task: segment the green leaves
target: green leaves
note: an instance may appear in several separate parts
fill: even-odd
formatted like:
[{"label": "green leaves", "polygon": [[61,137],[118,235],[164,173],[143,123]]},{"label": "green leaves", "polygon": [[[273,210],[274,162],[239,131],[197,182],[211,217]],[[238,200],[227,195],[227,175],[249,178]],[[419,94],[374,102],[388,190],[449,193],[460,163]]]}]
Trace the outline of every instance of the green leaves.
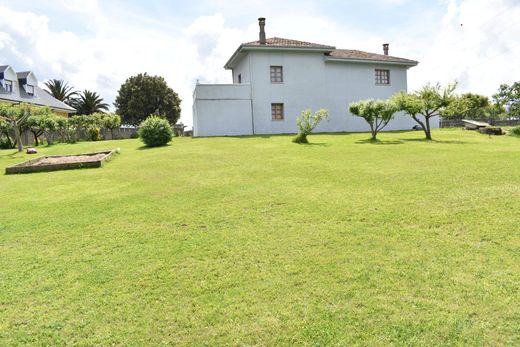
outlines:
[{"label": "green leaves", "polygon": [[307,138],[306,138],[319,123],[323,120],[329,118],[329,111],[326,109],[321,109],[317,111],[313,114],[312,109],[308,109],[301,112],[300,116],[298,117],[296,121],[298,129],[299,129],[298,134],[293,140],[293,142],[298,143],[308,143]]},{"label": "green leaves", "polygon": [[349,111],[353,114],[364,119],[369,125],[371,129],[372,137],[375,141],[378,132],[384,128],[390,121],[398,110],[398,108],[395,102],[391,100],[374,100],[370,99],[357,102],[354,102],[349,105]]},{"label": "green leaves", "polygon": [[153,114],[165,117],[171,124],[175,124],[179,119],[181,110],[180,105],[181,101],[178,96],[167,84],[163,77],[157,76],[150,76],[145,73],[128,78],[125,83],[121,86],[114,104],[116,107],[116,113],[122,116],[123,122],[126,124],[137,125],[149,116]]}]

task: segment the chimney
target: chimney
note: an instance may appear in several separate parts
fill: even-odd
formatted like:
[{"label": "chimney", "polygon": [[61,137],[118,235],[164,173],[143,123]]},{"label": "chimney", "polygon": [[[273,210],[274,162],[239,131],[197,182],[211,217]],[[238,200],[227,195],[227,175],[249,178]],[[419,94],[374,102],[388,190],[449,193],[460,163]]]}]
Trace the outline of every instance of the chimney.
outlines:
[{"label": "chimney", "polygon": [[383,49],[384,55],[388,55],[389,49],[389,45],[388,43],[384,43],[383,45]]},{"label": "chimney", "polygon": [[259,35],[259,40],[260,44],[265,45],[266,43],[265,26],[265,18],[261,17],[259,18],[258,18],[260,30]]}]

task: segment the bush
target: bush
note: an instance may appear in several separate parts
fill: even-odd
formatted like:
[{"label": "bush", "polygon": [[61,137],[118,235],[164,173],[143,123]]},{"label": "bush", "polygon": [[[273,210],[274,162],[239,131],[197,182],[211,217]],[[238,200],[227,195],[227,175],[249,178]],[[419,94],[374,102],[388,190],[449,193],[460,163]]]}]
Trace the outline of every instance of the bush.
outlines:
[{"label": "bush", "polygon": [[327,119],[329,115],[328,110],[324,109],[319,110],[313,114],[311,109],[303,110],[297,120],[298,133],[293,140],[294,143],[308,143],[307,137],[312,131],[322,120]]},{"label": "bush", "polygon": [[135,132],[131,134],[130,137],[131,139],[135,139],[139,138],[139,133],[137,132]]},{"label": "bush", "polygon": [[96,127],[89,127],[87,130],[89,140],[92,141],[99,141],[101,140],[100,129]]},{"label": "bush", "polygon": [[517,126],[515,127],[510,130],[510,134],[513,136],[517,136],[520,137],[520,126]]},{"label": "bush", "polygon": [[152,147],[161,146],[165,145],[172,140],[173,136],[173,131],[171,126],[169,122],[165,119],[155,115],[151,115],[142,122],[139,127],[139,136],[145,144],[147,146]]}]

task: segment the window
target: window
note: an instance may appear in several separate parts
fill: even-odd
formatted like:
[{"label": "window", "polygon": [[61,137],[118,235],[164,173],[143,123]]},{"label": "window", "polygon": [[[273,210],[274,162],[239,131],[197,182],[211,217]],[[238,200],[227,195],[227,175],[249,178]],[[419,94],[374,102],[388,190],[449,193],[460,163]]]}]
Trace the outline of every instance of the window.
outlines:
[{"label": "window", "polygon": [[389,70],[379,69],[375,69],[375,83],[378,84],[382,85],[386,85],[390,84],[390,72]]},{"label": "window", "polygon": [[32,95],[34,95],[34,86],[30,85],[26,85],[26,89],[25,87],[27,94]]},{"label": "window", "polygon": [[238,74],[238,83],[241,84],[242,83],[242,79],[241,74]]},{"label": "window", "polygon": [[13,85],[12,84],[13,82],[9,80],[5,80],[4,82],[5,88],[7,92],[12,93],[13,89]]},{"label": "window", "polygon": [[271,66],[270,69],[270,75],[271,83],[283,83],[283,70],[282,66]]},{"label": "window", "polygon": [[272,120],[283,120],[284,118],[284,104],[282,103],[273,103],[271,104],[272,116]]}]

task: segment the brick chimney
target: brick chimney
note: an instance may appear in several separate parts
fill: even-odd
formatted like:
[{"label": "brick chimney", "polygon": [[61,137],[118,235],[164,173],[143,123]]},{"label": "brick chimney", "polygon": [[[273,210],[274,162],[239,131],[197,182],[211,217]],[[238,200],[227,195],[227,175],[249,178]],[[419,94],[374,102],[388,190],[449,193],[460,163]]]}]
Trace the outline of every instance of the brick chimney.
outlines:
[{"label": "brick chimney", "polygon": [[265,25],[265,18],[263,17],[259,17],[258,20],[260,29],[259,36],[259,40],[260,44],[264,45],[266,44]]},{"label": "brick chimney", "polygon": [[389,45],[388,43],[384,43],[383,45],[383,49],[384,55],[388,55],[389,49]]}]

